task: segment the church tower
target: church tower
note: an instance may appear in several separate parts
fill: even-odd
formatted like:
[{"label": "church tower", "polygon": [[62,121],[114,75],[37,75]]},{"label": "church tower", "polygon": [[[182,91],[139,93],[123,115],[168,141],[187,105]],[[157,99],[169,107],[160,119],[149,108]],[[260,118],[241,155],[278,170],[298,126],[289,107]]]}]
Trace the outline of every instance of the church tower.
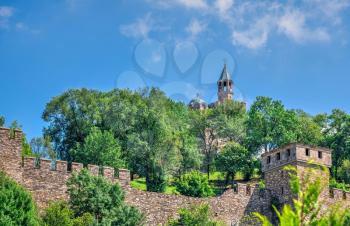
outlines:
[{"label": "church tower", "polygon": [[232,100],[233,94],[233,82],[229,73],[228,73],[226,64],[225,62],[220,78],[217,83],[218,85],[218,104],[225,102],[227,100]]}]

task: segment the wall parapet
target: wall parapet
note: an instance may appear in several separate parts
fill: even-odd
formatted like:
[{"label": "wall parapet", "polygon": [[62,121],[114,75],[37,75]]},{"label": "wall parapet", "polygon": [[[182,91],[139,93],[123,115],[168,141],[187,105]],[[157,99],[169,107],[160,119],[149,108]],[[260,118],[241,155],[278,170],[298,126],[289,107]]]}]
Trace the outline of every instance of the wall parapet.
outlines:
[{"label": "wall parapet", "polygon": [[118,179],[122,181],[126,180],[127,185],[130,180],[130,174],[129,170],[125,169],[119,169],[121,177],[115,177],[115,169],[111,167],[105,166],[99,166],[90,164],[86,167],[84,167],[82,163],[72,162],[69,167],[69,163],[66,161],[56,160],[52,160],[43,158],[29,157],[23,157],[22,162],[22,167],[27,170],[36,169],[36,170],[53,171],[63,174],[70,174],[73,172],[78,172],[85,168],[93,175],[96,176],[102,176],[111,181]]}]

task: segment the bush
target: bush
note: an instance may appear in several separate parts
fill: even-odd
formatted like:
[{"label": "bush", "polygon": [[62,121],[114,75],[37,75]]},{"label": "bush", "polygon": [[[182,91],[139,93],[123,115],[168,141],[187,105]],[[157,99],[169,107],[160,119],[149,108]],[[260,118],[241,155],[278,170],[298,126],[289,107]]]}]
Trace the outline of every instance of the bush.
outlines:
[{"label": "bush", "polygon": [[190,171],[192,172],[183,175],[176,179],[175,180],[174,184],[176,187],[177,191],[181,194],[194,197],[207,197],[213,195],[214,193],[212,189],[209,184],[207,177],[201,173],[197,171]]},{"label": "bush", "polygon": [[35,226],[39,225],[39,220],[36,209],[35,205],[30,194],[26,190],[4,174],[5,173],[0,172],[0,225],[4,226],[21,225],[31,226]]},{"label": "bush", "polygon": [[338,178],[348,184],[350,184],[350,161],[348,160],[344,160],[342,163],[341,167],[339,168],[337,173]]},{"label": "bush", "polygon": [[171,226],[214,226],[225,225],[221,223],[214,221],[210,219],[210,212],[208,204],[204,205],[204,204],[197,207],[198,206],[191,206],[190,208],[186,209],[184,208],[180,209],[179,214],[179,219],[173,219],[169,221],[168,225]]},{"label": "bush", "polygon": [[139,225],[142,223],[143,217],[137,209],[127,206],[124,202],[124,194],[119,184],[115,184],[111,183],[101,176],[96,177],[91,175],[85,168],[77,174],[73,174],[67,183],[69,196],[70,196],[70,205],[75,215],[83,217],[85,213],[93,214],[97,223],[101,223],[103,225],[123,225],[130,226]]},{"label": "bush", "polygon": [[164,171],[161,167],[156,165],[157,164],[152,164],[152,166],[150,167],[152,171],[147,174],[146,177],[146,183],[147,191],[158,192],[164,192],[166,188],[167,184],[167,183]]},{"label": "bush", "polygon": [[48,208],[46,209],[43,217],[43,221],[44,225],[51,226],[89,226],[93,225],[94,221],[94,219],[92,215],[88,213],[83,214],[81,217],[75,218],[74,217],[74,213],[69,207],[67,203],[63,201],[58,201],[50,204]]}]

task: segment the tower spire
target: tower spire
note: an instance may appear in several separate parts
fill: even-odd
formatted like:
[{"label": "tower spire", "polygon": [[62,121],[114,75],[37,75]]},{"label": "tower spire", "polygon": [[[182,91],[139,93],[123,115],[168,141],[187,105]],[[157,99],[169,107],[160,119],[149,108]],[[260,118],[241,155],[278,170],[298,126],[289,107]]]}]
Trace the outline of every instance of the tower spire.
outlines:
[{"label": "tower spire", "polygon": [[224,63],[223,69],[220,76],[220,77],[218,81],[218,102],[221,103],[225,102],[227,100],[232,100],[233,86],[233,82],[230,75],[227,70],[227,65],[225,61]]}]

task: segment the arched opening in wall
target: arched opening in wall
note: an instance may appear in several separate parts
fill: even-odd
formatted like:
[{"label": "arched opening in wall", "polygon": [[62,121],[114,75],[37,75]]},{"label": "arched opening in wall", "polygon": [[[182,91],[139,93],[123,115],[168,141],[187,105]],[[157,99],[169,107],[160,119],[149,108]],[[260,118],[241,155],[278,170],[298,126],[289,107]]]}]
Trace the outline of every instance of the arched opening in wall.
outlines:
[{"label": "arched opening in wall", "polygon": [[331,187],[329,190],[329,194],[330,198],[334,198],[334,191]]},{"label": "arched opening in wall", "polygon": [[345,190],[344,192],[343,190],[343,197],[342,195],[343,200],[346,200],[347,199],[346,194]]}]

